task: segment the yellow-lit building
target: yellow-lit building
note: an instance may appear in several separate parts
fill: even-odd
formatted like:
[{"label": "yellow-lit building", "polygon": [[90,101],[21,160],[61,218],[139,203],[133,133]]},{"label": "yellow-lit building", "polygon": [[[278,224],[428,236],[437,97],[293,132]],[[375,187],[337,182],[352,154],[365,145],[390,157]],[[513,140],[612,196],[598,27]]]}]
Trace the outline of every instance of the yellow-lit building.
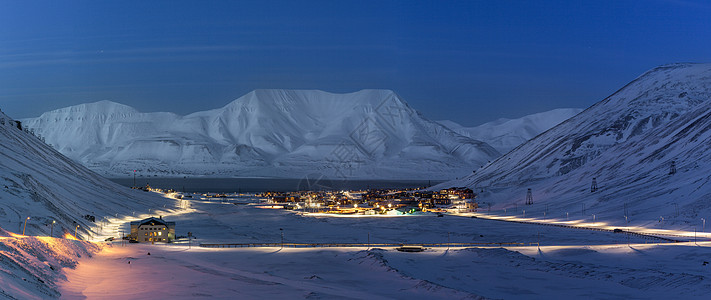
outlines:
[{"label": "yellow-lit building", "polygon": [[175,238],[175,222],[167,222],[160,218],[151,217],[140,221],[131,222],[131,239],[141,242],[172,242]]}]

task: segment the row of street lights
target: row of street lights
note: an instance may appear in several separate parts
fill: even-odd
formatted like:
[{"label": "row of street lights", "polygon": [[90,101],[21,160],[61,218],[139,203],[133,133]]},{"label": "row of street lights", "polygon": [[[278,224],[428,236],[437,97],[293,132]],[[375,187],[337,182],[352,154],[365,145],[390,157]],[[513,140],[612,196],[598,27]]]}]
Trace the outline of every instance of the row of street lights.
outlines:
[{"label": "row of street lights", "polygon": [[[25,235],[26,229],[27,221],[31,219],[29,216],[25,219],[22,232],[23,237]],[[53,237],[53,228],[55,223],[56,225],[56,220],[52,220],[51,224],[50,222],[51,227],[50,232],[50,237]],[[77,232],[80,225],[77,225],[76,224],[74,237],[76,238],[78,232]]]}]

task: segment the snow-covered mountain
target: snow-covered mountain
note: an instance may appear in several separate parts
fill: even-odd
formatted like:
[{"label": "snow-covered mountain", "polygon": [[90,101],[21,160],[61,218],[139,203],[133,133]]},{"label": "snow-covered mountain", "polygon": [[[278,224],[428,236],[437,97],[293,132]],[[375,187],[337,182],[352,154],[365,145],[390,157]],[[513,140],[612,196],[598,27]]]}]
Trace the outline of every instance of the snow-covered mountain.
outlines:
[{"label": "snow-covered mountain", "polygon": [[300,177],[315,173],[332,178],[419,178],[426,179],[449,178],[465,175],[501,154],[485,143],[461,135],[425,118],[390,90],[367,90],[346,94],[336,94],[312,90],[255,90],[221,108],[181,116],[170,113],[141,113],[130,107],[107,101],[79,105],[48,112],[37,118],[22,120],[26,125],[42,136],[59,151],[92,169],[109,176],[124,176],[135,170],[145,175],[179,176],[183,175]]},{"label": "snow-covered mountain", "polygon": [[[711,64],[671,64],[650,70],[615,93],[572,118],[536,137],[464,179],[447,183],[442,186],[465,185],[478,188],[481,201],[491,203],[495,208],[512,207],[517,203],[519,214],[526,197],[526,189],[531,187],[534,205],[525,207],[531,217],[534,210],[542,214],[543,209],[557,210],[556,215],[571,213],[602,216],[611,222],[625,221],[624,216],[659,222],[688,222],[701,224],[700,218],[709,216],[711,204],[711,150]],[[600,190],[590,192],[594,177]]]},{"label": "snow-covered mountain", "polygon": [[[62,268],[76,265],[78,258],[96,252],[100,246],[70,239],[49,238],[50,233],[55,237],[60,237],[77,232],[82,240],[97,236],[104,217],[121,218],[134,212],[144,213],[172,202],[153,194],[129,189],[113,183],[57,152],[31,133],[21,130],[11,118],[0,112],[0,250],[0,295],[13,299],[41,299],[60,296],[55,286],[63,277]],[[87,220],[86,215],[94,216],[94,221]],[[110,232],[116,237],[118,232]],[[28,236],[22,236],[23,231]]]},{"label": "snow-covered mountain", "polygon": [[503,118],[474,127],[465,127],[455,122],[449,120],[439,121],[439,123],[460,134],[478,140],[485,142],[493,147],[501,153],[506,153],[541,133],[580,113],[583,109],[569,108],[562,108],[529,115],[515,119],[509,119]]}]

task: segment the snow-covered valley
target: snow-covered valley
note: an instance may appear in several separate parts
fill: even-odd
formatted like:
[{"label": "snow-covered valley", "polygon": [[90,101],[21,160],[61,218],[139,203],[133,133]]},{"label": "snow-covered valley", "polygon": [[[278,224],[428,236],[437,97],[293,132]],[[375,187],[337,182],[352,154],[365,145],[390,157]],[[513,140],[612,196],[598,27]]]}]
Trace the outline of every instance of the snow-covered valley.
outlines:
[{"label": "snow-covered valley", "polygon": [[[433,215],[388,218],[378,217],[345,218],[304,216],[285,210],[260,209],[250,205],[239,205],[213,200],[190,200],[192,211],[167,217],[177,222],[180,232],[191,231],[198,238],[189,249],[185,240],[170,245],[124,244],[115,242],[93,258],[82,260],[77,268],[67,272],[67,281],[59,289],[66,299],[107,297],[112,298],[149,298],[158,293],[172,299],[188,299],[200,297],[259,299],[327,298],[366,299],[472,299],[489,298],[522,299],[577,298],[602,299],[651,299],[668,298],[703,299],[709,291],[707,258],[711,253],[711,242],[673,243],[616,233],[504,222],[459,216],[439,218]],[[398,252],[393,247],[313,248],[266,247],[250,248],[196,248],[197,243],[280,242],[280,233],[284,233],[284,243],[338,243],[357,242],[414,244],[433,242],[518,242],[521,246],[485,246],[473,248],[439,247],[416,253]],[[141,289],[116,287],[121,286],[138,286],[142,280],[151,277],[151,284]]]},{"label": "snow-covered valley", "polygon": [[[8,298],[155,298],[158,293],[168,298],[415,298],[419,299],[462,298],[548,299],[553,298],[634,299],[667,298],[704,299],[711,290],[708,274],[711,240],[704,223],[711,207],[706,199],[711,193],[707,183],[711,167],[708,149],[710,130],[711,65],[677,64],[655,68],[597,104],[524,143],[461,180],[447,182],[435,187],[469,186],[478,194],[479,212],[439,216],[432,214],[396,217],[330,217],[196,198],[181,201],[154,193],[132,190],[112,183],[43,143],[36,135],[51,141],[46,133],[21,131],[10,117],[0,114],[0,177],[4,182],[0,195],[0,268],[2,295]],[[184,237],[171,244],[104,242],[105,237],[117,237],[128,231],[128,222],[156,215],[177,223],[176,235],[194,234],[197,239],[188,246]],[[398,252],[392,247],[283,248],[279,247],[233,248],[202,248],[199,243],[278,243],[283,236],[284,243],[360,243],[377,244],[482,243],[480,247],[434,247],[419,253]],[[410,120],[411,141],[423,141],[445,157],[471,154],[473,158],[494,149],[488,146],[465,152],[439,151],[469,138],[448,129],[429,131],[432,121]],[[78,136],[109,140],[115,135],[74,132]],[[404,159],[405,143],[392,158],[386,151],[373,157]],[[115,107],[114,118],[125,113],[127,108],[104,102],[98,105]],[[322,132],[317,139],[319,145],[333,136]],[[150,151],[168,151],[149,143]],[[418,128],[428,132],[424,136],[414,132]],[[102,125],[81,130],[101,130]],[[159,119],[161,115],[137,116]],[[649,235],[664,235],[663,240]]]}]

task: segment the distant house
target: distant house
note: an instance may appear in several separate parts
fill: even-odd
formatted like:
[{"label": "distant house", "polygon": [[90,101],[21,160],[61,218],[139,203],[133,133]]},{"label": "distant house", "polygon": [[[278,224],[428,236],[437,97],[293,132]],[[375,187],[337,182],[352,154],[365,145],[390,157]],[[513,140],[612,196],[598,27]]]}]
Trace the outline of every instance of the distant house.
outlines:
[{"label": "distant house", "polygon": [[172,242],[175,238],[175,222],[167,222],[160,218],[151,217],[140,221],[135,221],[130,223],[131,227],[131,238],[139,242]]}]

